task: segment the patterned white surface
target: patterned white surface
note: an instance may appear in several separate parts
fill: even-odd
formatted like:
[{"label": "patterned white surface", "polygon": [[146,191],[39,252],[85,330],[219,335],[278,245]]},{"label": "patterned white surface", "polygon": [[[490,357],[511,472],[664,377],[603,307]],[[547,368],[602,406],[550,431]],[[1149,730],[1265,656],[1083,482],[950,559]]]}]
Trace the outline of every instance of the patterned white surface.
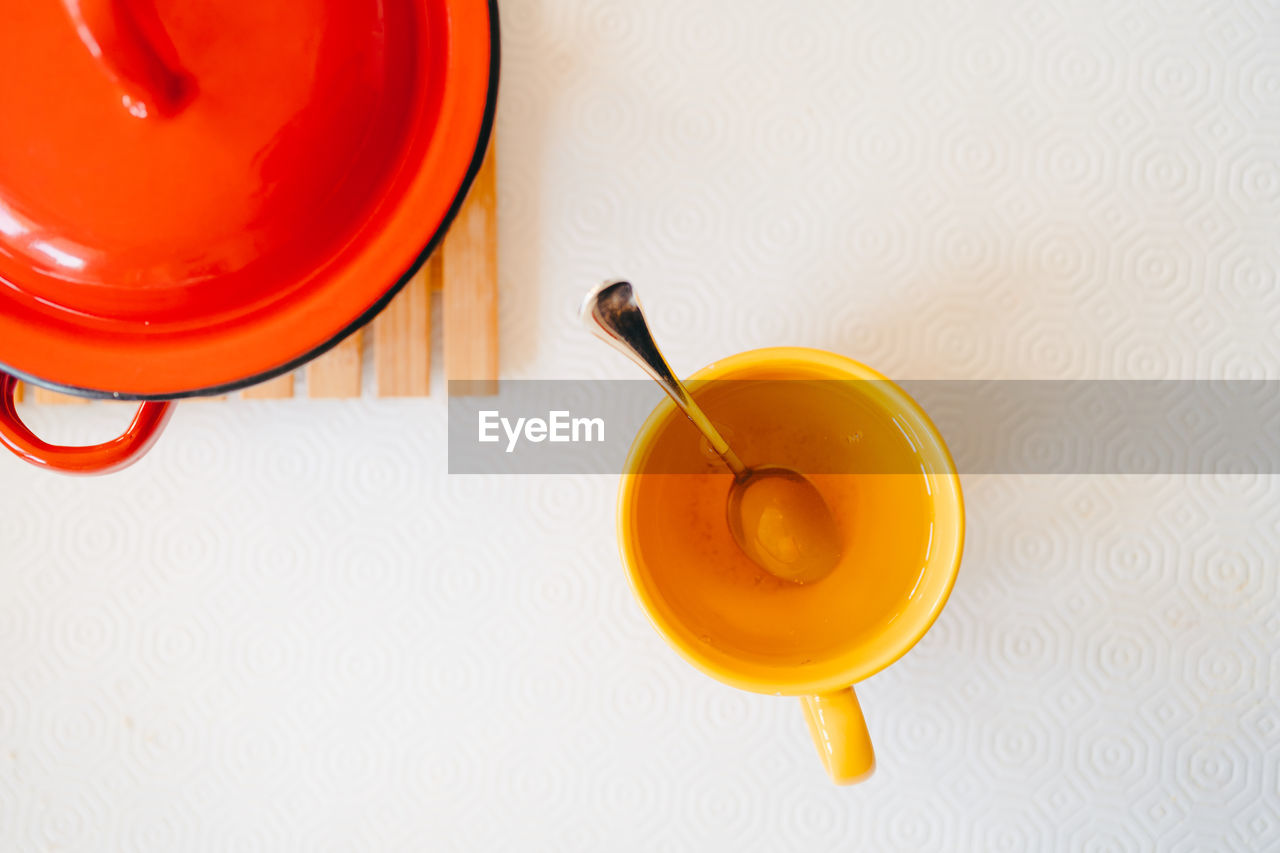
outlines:
[{"label": "patterned white surface", "polygon": [[[612,540],[614,478],[452,478],[445,475],[444,399],[182,405],[165,440],[141,466],[107,480],[56,479],[0,455],[0,849],[17,851],[688,850],[1268,850],[1280,841],[1280,606],[1277,602],[1280,483],[1270,477],[967,477],[968,551],[949,609],[913,654],[860,688],[881,764],[870,784],[839,790],[826,783],[794,701],[734,692],[686,668],[650,629],[629,595]],[[1280,5],[1268,0],[1053,2],[846,0],[506,0],[500,137],[504,364],[510,377],[633,376],[572,322],[579,295],[603,276],[626,274],[641,286],[672,362],[685,371],[745,347],[797,343],[847,352],[897,377],[1280,377]],[[124,409],[101,405],[25,412],[53,439],[101,439],[125,422]]]}]

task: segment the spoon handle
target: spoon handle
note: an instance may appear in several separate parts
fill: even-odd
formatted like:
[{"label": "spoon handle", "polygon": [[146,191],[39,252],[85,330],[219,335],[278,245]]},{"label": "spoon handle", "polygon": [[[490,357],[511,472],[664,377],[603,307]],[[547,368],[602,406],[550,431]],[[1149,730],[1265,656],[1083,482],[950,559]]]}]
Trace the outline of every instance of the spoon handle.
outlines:
[{"label": "spoon handle", "polygon": [[639,302],[630,283],[622,280],[606,281],[592,290],[584,300],[581,311],[582,319],[589,331],[631,359],[659,384],[694,424],[724,461],[736,477],[742,478],[747,472],[744,465],[671,369],[655,343]]}]

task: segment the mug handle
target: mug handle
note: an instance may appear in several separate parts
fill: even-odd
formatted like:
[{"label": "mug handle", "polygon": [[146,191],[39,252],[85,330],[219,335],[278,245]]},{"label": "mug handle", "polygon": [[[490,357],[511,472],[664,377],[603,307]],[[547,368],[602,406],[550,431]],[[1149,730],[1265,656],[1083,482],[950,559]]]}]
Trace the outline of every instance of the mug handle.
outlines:
[{"label": "mug handle", "polygon": [[170,402],[146,402],[142,404],[130,425],[121,436],[102,444],[87,446],[65,446],[49,444],[33,434],[19,418],[16,406],[17,378],[0,372],[0,443],[25,461],[48,470],[71,474],[105,474],[120,470],[135,462],[151,448],[174,411]]},{"label": "mug handle", "polygon": [[849,687],[833,693],[801,697],[802,704],[809,730],[824,765],[833,782],[842,786],[866,781],[875,771],[875,755],[862,711],[853,689]]}]

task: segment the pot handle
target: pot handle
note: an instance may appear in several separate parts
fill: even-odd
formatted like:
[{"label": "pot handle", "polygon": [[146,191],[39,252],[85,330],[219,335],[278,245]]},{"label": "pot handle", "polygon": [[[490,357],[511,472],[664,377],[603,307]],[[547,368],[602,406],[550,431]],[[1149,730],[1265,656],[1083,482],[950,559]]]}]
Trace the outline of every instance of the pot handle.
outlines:
[{"label": "pot handle", "polygon": [[16,406],[17,378],[0,372],[0,443],[25,461],[45,469],[70,474],[105,474],[123,469],[142,457],[153,445],[172,414],[173,408],[171,402],[146,402],[142,404],[130,425],[121,436],[102,444],[87,446],[63,446],[49,444],[32,433],[19,418]]}]

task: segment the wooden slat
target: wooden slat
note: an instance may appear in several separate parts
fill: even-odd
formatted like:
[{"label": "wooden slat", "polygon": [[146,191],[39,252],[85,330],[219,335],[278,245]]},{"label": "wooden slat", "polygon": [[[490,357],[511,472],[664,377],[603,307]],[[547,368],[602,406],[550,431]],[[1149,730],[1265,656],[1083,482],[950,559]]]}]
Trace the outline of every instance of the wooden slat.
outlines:
[{"label": "wooden slat", "polygon": [[429,395],[431,311],[431,291],[442,276],[441,252],[435,252],[376,320],[374,328],[374,351],[378,397],[425,396]]},{"label": "wooden slat", "polygon": [[486,158],[456,219],[443,242],[443,267],[445,282],[443,297],[445,373],[449,380],[470,380],[470,394],[496,394],[498,370],[497,216],[496,205],[496,160],[491,142]]},{"label": "wooden slat", "polygon": [[73,405],[86,404],[89,402],[89,398],[61,394],[39,386],[34,386],[33,402],[44,405],[60,405],[75,404]]},{"label": "wooden slat", "polygon": [[294,394],[294,378],[293,373],[287,373],[272,379],[245,389],[240,393],[244,399],[270,399],[291,398]]},{"label": "wooden slat", "polygon": [[340,398],[359,397],[361,393],[361,354],[363,333],[359,330],[307,366],[307,382],[308,396],[314,398]]}]

